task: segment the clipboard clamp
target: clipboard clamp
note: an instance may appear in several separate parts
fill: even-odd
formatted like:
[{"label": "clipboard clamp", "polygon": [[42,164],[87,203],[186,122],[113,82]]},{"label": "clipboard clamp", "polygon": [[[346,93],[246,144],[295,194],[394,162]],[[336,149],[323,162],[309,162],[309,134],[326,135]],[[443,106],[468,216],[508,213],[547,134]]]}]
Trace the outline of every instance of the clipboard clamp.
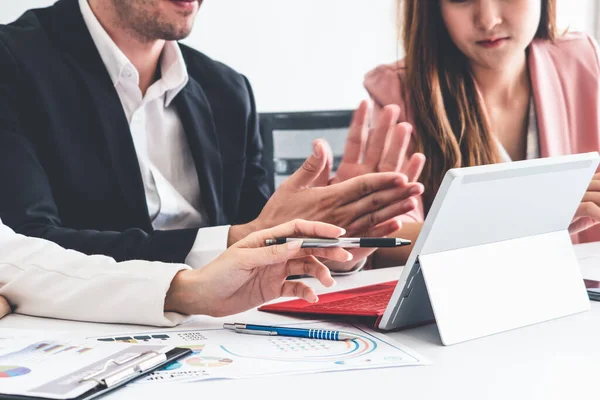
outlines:
[{"label": "clipboard clamp", "polygon": [[[131,378],[136,375],[140,374],[166,361],[168,356],[164,353],[161,353],[153,351],[149,351],[121,359],[111,359],[106,361],[101,370],[96,371],[80,380],[80,384],[89,381],[94,381],[100,385],[109,388],[118,384],[123,381]],[[115,370],[107,371],[114,365],[118,366]]]}]

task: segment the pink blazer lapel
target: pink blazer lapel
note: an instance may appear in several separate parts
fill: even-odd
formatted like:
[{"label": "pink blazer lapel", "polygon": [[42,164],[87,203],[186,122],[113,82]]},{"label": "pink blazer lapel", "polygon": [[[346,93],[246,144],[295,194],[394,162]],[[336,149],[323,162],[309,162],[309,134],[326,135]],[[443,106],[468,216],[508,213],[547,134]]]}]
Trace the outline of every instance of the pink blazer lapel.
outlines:
[{"label": "pink blazer lapel", "polygon": [[566,95],[563,91],[563,83],[550,54],[542,50],[534,42],[529,49],[528,61],[537,117],[540,142],[540,153],[542,157],[571,154],[572,150],[569,135],[568,111],[565,102]]}]

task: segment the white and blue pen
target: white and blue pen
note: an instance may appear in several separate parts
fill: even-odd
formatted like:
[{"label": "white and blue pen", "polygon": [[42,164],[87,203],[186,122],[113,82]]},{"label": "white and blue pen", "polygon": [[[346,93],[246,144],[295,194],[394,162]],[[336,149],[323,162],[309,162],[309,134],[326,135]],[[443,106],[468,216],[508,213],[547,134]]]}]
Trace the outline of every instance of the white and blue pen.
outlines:
[{"label": "white and blue pen", "polygon": [[282,336],[306,338],[312,339],[331,340],[339,341],[342,340],[351,340],[356,339],[356,337],[345,333],[333,330],[313,329],[309,329],[285,327],[268,326],[236,323],[225,323],[223,326],[224,329],[228,329],[240,333],[270,336]]}]

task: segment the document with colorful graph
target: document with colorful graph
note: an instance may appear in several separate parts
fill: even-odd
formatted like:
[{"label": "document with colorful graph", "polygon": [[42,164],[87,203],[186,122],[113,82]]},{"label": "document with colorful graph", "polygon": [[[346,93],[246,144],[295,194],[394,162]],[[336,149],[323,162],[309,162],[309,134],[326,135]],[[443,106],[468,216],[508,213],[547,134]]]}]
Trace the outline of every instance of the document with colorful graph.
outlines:
[{"label": "document with colorful graph", "polygon": [[80,338],[75,339],[67,336],[32,336],[29,331],[3,330],[0,335],[0,398],[10,397],[15,395],[56,399],[71,399],[82,395],[99,386],[95,380],[85,380],[85,378],[98,372],[107,370],[121,361],[127,361],[145,351],[166,351],[171,348],[164,344],[159,345],[134,346],[124,343],[109,344]]},{"label": "document with colorful graph", "polygon": [[219,329],[168,331],[123,334],[112,336],[94,338],[102,342],[121,342],[140,345],[147,344],[164,344],[191,349],[193,353],[161,370],[154,372],[146,377],[136,381],[132,384],[148,384],[164,382],[185,381],[190,382],[210,379],[237,378],[287,374],[311,373],[357,369],[381,368],[424,365],[430,363],[414,351],[374,331],[349,324],[325,322],[304,322],[284,325],[292,327],[336,330],[353,335],[357,339],[342,341],[321,340],[276,336],[265,336],[241,334],[229,330]]}]

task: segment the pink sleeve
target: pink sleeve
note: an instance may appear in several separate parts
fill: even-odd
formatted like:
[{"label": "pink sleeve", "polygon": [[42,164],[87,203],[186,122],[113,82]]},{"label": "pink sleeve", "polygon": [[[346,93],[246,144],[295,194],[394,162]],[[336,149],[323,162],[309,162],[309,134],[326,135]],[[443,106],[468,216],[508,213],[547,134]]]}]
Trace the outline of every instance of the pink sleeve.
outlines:
[{"label": "pink sleeve", "polygon": [[596,58],[598,68],[600,69],[600,49],[597,41],[592,37],[588,35],[586,35],[589,42],[590,42],[593,52],[594,50],[595,56],[595,60]]}]

